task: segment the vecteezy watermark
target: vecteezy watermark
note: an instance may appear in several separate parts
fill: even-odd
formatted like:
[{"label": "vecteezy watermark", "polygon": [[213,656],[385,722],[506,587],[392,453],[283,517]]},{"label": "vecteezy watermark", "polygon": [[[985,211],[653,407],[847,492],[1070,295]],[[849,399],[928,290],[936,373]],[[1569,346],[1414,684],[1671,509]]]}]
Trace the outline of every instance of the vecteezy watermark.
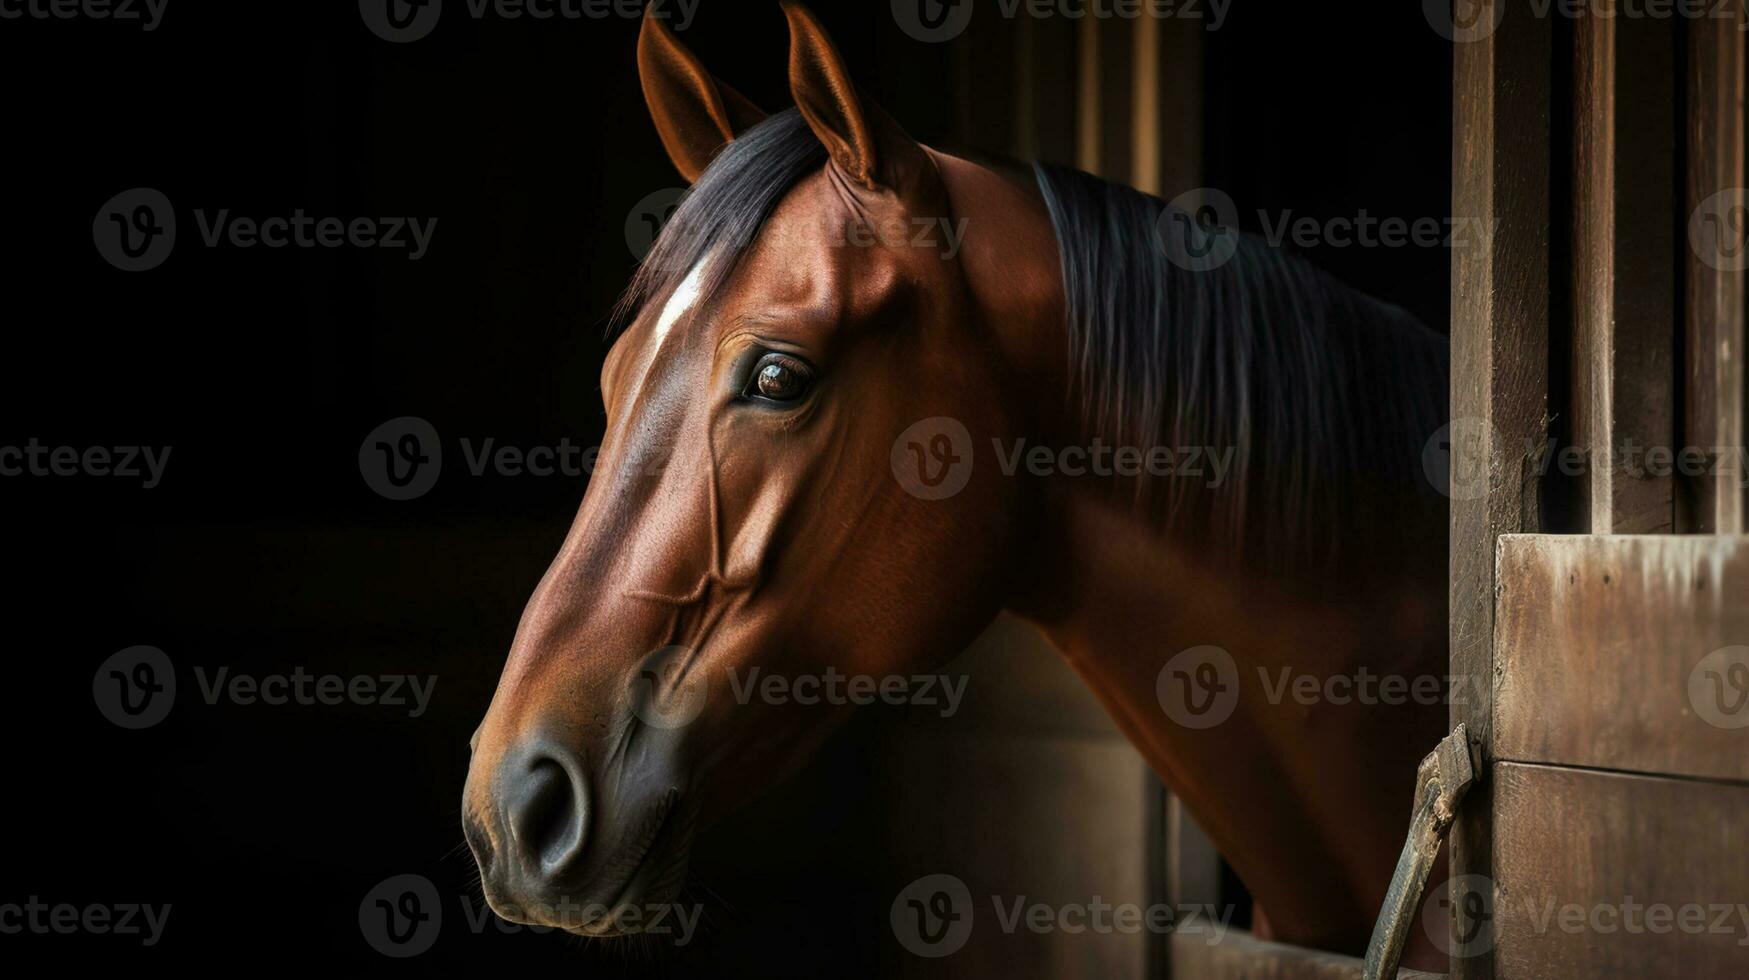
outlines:
[{"label": "vecteezy watermark", "polygon": [[1488,421],[1475,417],[1460,417],[1442,426],[1431,435],[1423,448],[1422,462],[1424,475],[1435,489],[1454,500],[1467,501],[1480,499],[1489,493],[1491,474],[1499,470],[1504,444]]},{"label": "vecteezy watermark", "polygon": [[21,446],[0,446],[0,477],[72,477],[81,476],[127,480],[140,480],[142,489],[155,489],[161,482],[173,447],[129,446],[46,446],[34,437]]},{"label": "vecteezy watermark", "polygon": [[[1210,946],[1223,940],[1235,908],[1210,904],[1111,902],[1096,894],[1083,901],[1060,903],[1031,900],[1025,895],[989,895],[997,930],[1009,936],[1022,932],[1034,934],[1174,934],[1203,937]],[[958,952],[971,937],[976,918],[972,893],[962,880],[952,874],[933,874],[916,879],[899,892],[890,908],[889,920],[896,938],[905,949],[924,958],[939,958]]]},{"label": "vecteezy watermark", "polygon": [[[752,704],[843,707],[879,704],[933,708],[944,718],[953,716],[962,705],[969,677],[942,674],[876,675],[846,673],[829,664],[823,671],[789,675],[757,666],[731,667],[725,672],[731,698],[739,707]],[[708,695],[710,672],[693,649],[683,645],[668,645],[650,653],[634,674],[631,703],[634,716],[652,727],[669,730],[687,726],[703,712]]]},{"label": "vecteezy watermark", "polygon": [[[1129,446],[1107,442],[1096,435],[1085,445],[1058,446],[1030,443],[1028,439],[992,437],[989,444],[999,472],[1006,477],[1133,479],[1148,478],[1189,480],[1213,490],[1224,485],[1235,466],[1237,446]],[[963,423],[950,417],[938,416],[917,421],[900,433],[891,446],[888,460],[895,479],[906,492],[923,500],[939,500],[955,496],[968,485],[975,466],[973,440]]]},{"label": "vecteezy watermark", "polygon": [[[696,935],[703,911],[703,905],[670,903],[622,903],[611,905],[600,902],[584,902],[562,897],[553,902],[504,908],[506,913],[523,922],[513,921],[493,914],[488,905],[472,903],[465,895],[458,897],[469,932],[480,934],[490,927],[501,933],[514,934],[521,932],[546,933],[567,925],[586,930],[603,923],[611,923],[616,932],[633,933],[645,937],[665,937],[676,947],[688,945]],[[545,922],[559,925],[533,924]]]},{"label": "vecteezy watermark", "polygon": [[1691,249],[1702,262],[1718,271],[1737,272],[1749,268],[1749,189],[1737,187],[1719,191],[1711,195],[1693,210],[1690,216],[1688,231]]},{"label": "vecteezy watermark", "polygon": [[1483,703],[1492,686],[1487,675],[1426,674],[1408,675],[1374,671],[1363,665],[1353,672],[1322,675],[1296,671],[1291,665],[1274,669],[1259,665],[1257,672],[1265,700],[1273,706],[1291,701],[1304,706],[1320,704],[1337,705],[1398,706],[1408,704],[1429,706]]},{"label": "vecteezy watermark", "polygon": [[[420,417],[405,416],[386,421],[368,433],[361,443],[358,455],[360,472],[367,487],[390,500],[412,500],[432,490],[443,470],[444,450],[435,426]],[[496,437],[462,437],[457,441],[465,471],[470,477],[535,478],[589,478],[599,466],[601,446],[575,442],[564,436],[557,443],[522,446],[500,443]],[[669,455],[657,451],[640,458],[637,469],[644,476],[657,476],[669,465]]]},{"label": "vecteezy watermark", "polygon": [[147,271],[160,265],[170,254],[176,238],[176,219],[174,209],[165,195],[154,189],[141,187],[119,193],[100,207],[93,221],[93,238],[97,251],[110,264],[124,271]]},{"label": "vecteezy watermark", "polygon": [[1734,936],[1734,946],[1749,947],[1749,904],[1737,902],[1651,901],[1625,894],[1617,901],[1573,901],[1530,890],[1517,890],[1509,896],[1501,893],[1492,879],[1483,875],[1464,875],[1451,880],[1447,894],[1427,903],[1422,914],[1423,927],[1440,951],[1459,958],[1476,957],[1492,950],[1496,940],[1494,926],[1499,908],[1518,909],[1510,918],[1534,937],[1553,934],[1610,936],[1624,935]]},{"label": "vecteezy watermark", "polygon": [[[1749,449],[1739,446],[1685,446],[1641,445],[1629,437],[1617,445],[1591,449],[1546,438],[1528,438],[1519,445],[1524,472],[1544,479],[1554,473],[1568,478],[1585,477],[1595,471],[1618,473],[1636,479],[1680,477],[1733,477],[1738,488],[1749,488]],[[1488,492],[1490,473],[1502,470],[1507,444],[1484,419],[1464,416],[1439,428],[1424,445],[1422,462],[1427,480],[1438,490],[1456,500],[1478,500]]]},{"label": "vecteezy watermark", "polygon": [[1738,729],[1749,727],[1749,645],[1718,648],[1699,661],[1688,676],[1687,691],[1690,705],[1698,716],[1708,724],[1724,729]]},{"label": "vecteezy watermark", "polygon": [[1493,949],[1495,940],[1494,924],[1497,889],[1489,876],[1472,874],[1455,877],[1449,880],[1446,887],[1423,905],[1421,919],[1424,930],[1438,950],[1450,957],[1469,958],[1485,954]]},{"label": "vecteezy watermark", "polygon": [[[1276,667],[1257,665],[1255,669],[1263,702],[1275,707],[1290,702],[1306,706],[1321,704],[1348,706],[1452,705],[1483,702],[1490,689],[1488,676],[1419,674],[1409,675],[1377,671],[1363,665],[1354,671],[1319,674],[1297,670],[1290,665]],[[1209,729],[1230,719],[1241,698],[1241,675],[1235,659],[1222,647],[1204,645],[1180,651],[1167,661],[1156,676],[1156,694],[1163,711],[1176,723],[1190,729]]]},{"label": "vecteezy watermark", "polygon": [[1744,30],[1742,0],[1423,0],[1424,13],[1430,26],[1443,37],[1454,42],[1467,43],[1481,40],[1496,32],[1503,21],[1507,2],[1524,3],[1526,12],[1536,19],[1593,17],[1600,19],[1648,20],[1652,21],[1717,19],[1738,21],[1739,30]]},{"label": "vecteezy watermark", "polygon": [[[1173,19],[1205,22],[1205,31],[1216,31],[1224,24],[1232,0],[996,0],[994,7],[1005,20],[1023,17],[1038,19],[1062,18],[1066,20],[1097,19]],[[891,0],[891,9],[896,22],[907,35],[919,41],[930,43],[950,41],[964,32],[972,16],[973,0]]]},{"label": "vecteezy watermark", "polygon": [[441,930],[442,912],[437,889],[429,879],[419,874],[402,874],[389,877],[370,889],[361,900],[358,911],[358,921],[361,933],[367,944],[383,955],[395,958],[410,958],[426,952],[436,941]]},{"label": "vecteezy watermark", "polygon": [[[490,18],[510,21],[603,20],[610,18],[637,19],[644,15],[645,0],[464,0],[466,15],[477,22]],[[359,0],[360,17],[371,32],[386,41],[404,43],[418,40],[428,35],[436,26],[444,8],[444,0]],[[671,21],[674,29],[685,30],[692,22],[700,0],[673,0],[672,4],[652,2],[653,15]]]},{"label": "vecteezy watermark", "polygon": [[0,0],[0,20],[32,19],[37,20],[104,20],[138,25],[143,34],[156,30],[161,21],[169,0]]},{"label": "vecteezy watermark", "polygon": [[686,192],[686,188],[666,187],[651,192],[640,199],[628,212],[623,228],[624,236],[628,249],[636,260],[644,261],[663,229],[672,218]]},{"label": "vecteezy watermark", "polygon": [[895,479],[907,493],[924,500],[942,500],[958,494],[969,482],[974,467],[972,440],[967,428],[956,419],[944,415],[918,421],[902,431],[892,444],[889,461]]},{"label": "vecteezy watermark", "polygon": [[969,219],[959,218],[916,216],[891,216],[883,219],[853,219],[835,225],[829,230],[827,242],[829,247],[858,247],[913,248],[933,250],[943,259],[952,259],[959,253]]},{"label": "vecteezy watermark", "polygon": [[1241,239],[1237,208],[1230,196],[1217,188],[1199,187],[1184,192],[1173,198],[1157,218],[1155,229],[1166,258],[1175,266],[1193,272],[1207,272],[1225,265],[1237,253]]},{"label": "vecteezy watermark", "polygon": [[[208,248],[368,248],[407,252],[408,261],[419,261],[428,250],[439,219],[395,217],[314,217],[299,209],[286,216],[259,218],[233,215],[229,209],[195,209],[194,216],[201,243]],[[100,207],[93,223],[93,240],[101,257],[123,271],[146,271],[164,263],[175,245],[177,224],[174,209],[165,195],[151,188],[135,188],[116,195]]]},{"label": "vecteezy watermark", "polygon": [[1486,38],[1498,29],[1503,19],[1505,0],[1423,0],[1423,8],[1428,24],[1441,36],[1456,43],[1468,43]]},{"label": "vecteezy watermark", "polygon": [[113,654],[98,667],[93,678],[93,698],[100,712],[118,727],[137,730],[155,726],[168,715],[176,699],[176,679],[173,667],[167,655],[155,647],[142,645],[126,648]]},{"label": "vecteezy watermark", "polygon": [[1536,936],[1557,932],[1572,935],[1718,935],[1735,937],[1735,945],[1749,948],[1749,904],[1723,902],[1642,902],[1627,894],[1618,902],[1573,902],[1546,895],[1523,894],[1515,898],[1524,905],[1524,918]]},{"label": "vecteezy watermark", "polygon": [[[462,923],[470,934],[479,935],[490,929],[503,934],[546,934],[567,926],[584,930],[596,924],[611,923],[617,931],[670,939],[675,946],[687,946],[697,934],[704,907],[698,904],[652,903],[648,904],[585,902],[562,896],[551,902],[502,909],[511,919],[495,915],[489,906],[457,894]],[[412,958],[429,950],[439,937],[445,923],[438,888],[421,874],[398,874],[382,880],[365,894],[358,908],[360,933],[370,947],[391,958]]]},{"label": "vecteezy watermark", "polygon": [[[1274,214],[1261,208],[1256,212],[1262,240],[1272,247],[1319,248],[1474,248],[1488,242],[1494,224],[1484,219],[1459,216],[1407,218],[1375,215],[1363,208],[1351,216],[1312,217],[1284,210]],[[1192,272],[1206,272],[1223,266],[1237,254],[1242,240],[1237,209],[1231,197],[1219,188],[1199,187],[1176,196],[1156,219],[1156,235],[1170,263]]]},{"label": "vecteezy watermark", "polygon": [[733,696],[738,704],[746,705],[755,700],[772,705],[795,704],[805,706],[866,706],[878,702],[894,706],[907,705],[937,708],[942,718],[953,717],[962,702],[969,677],[931,674],[877,676],[844,673],[829,665],[823,673],[791,676],[767,672],[756,666],[743,671],[732,667],[728,673]]},{"label": "vecteezy watermark", "polygon": [[435,428],[426,420],[410,415],[387,420],[367,434],[360,445],[358,456],[360,471],[364,481],[373,491],[390,500],[408,500],[422,496],[434,486],[442,470],[442,447]]},{"label": "vecteezy watermark", "polygon": [[699,668],[699,658],[692,648],[682,645],[670,645],[653,650],[633,675],[632,712],[639,720],[656,729],[672,730],[687,726],[703,712],[708,696],[708,672]]},{"label": "vecteezy watermark", "polygon": [[1200,730],[1215,727],[1230,718],[1238,704],[1240,680],[1236,662],[1226,650],[1217,646],[1203,645],[1182,650],[1169,659],[1156,677],[1156,696],[1163,710],[1171,720],[1186,728]]},{"label": "vecteezy watermark", "polygon": [[[437,677],[405,674],[360,675],[312,674],[299,665],[290,672],[261,675],[234,673],[228,665],[209,670],[197,665],[193,671],[202,702],[211,707],[223,700],[238,706],[336,706],[347,704],[404,709],[410,719],[424,715],[434,690]],[[168,716],[176,700],[177,684],[174,667],[164,651],[148,646],[134,646],[119,651],[102,661],[93,677],[93,698],[99,712],[119,727],[136,730],[154,726]]]},{"label": "vecteezy watermark", "polygon": [[1043,477],[1064,476],[1185,478],[1195,480],[1212,489],[1223,485],[1234,461],[1236,447],[1141,447],[1111,445],[1096,437],[1086,446],[1053,447],[1042,445],[1027,446],[1027,439],[1013,439],[1005,447],[1001,439],[991,439],[1001,473],[1012,477],[1023,468],[1030,475]]},{"label": "vecteezy watermark", "polygon": [[0,935],[36,934],[41,935],[69,935],[82,934],[139,936],[142,947],[153,947],[161,940],[172,906],[168,903],[157,905],[133,903],[51,904],[32,894],[25,902],[0,903]]}]

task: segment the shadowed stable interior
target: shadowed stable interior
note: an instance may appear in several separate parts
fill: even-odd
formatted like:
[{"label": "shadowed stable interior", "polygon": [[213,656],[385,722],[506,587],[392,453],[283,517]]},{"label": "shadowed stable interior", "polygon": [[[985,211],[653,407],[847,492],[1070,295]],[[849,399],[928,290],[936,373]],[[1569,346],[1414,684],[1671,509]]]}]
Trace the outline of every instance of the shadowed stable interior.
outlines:
[{"label": "shadowed stable interior", "polygon": [[[389,874],[422,873],[438,886],[445,924],[435,955],[451,967],[519,965],[640,975],[939,975],[983,967],[1020,975],[1139,973],[1159,956],[1143,936],[1112,936],[1065,951],[1057,935],[1023,936],[940,963],[914,959],[892,941],[891,897],[915,876],[942,869],[979,869],[999,892],[1056,901],[1148,897],[1157,886],[1159,828],[1170,818],[1153,777],[1065,667],[1028,632],[1000,624],[948,671],[972,675],[963,708],[947,718],[922,705],[865,707],[797,775],[698,837],[688,893],[708,908],[697,938],[677,950],[518,935],[486,917],[456,819],[471,733],[490,698],[520,613],[571,521],[583,480],[468,471],[483,446],[596,445],[607,318],[636,263],[625,229],[643,197],[679,186],[637,89],[635,20],[473,20],[455,12],[418,43],[385,44],[360,25],[356,10],[189,9],[142,39],[110,25],[38,24],[0,37],[0,75],[26,92],[7,122],[26,194],[5,244],[16,316],[1,414],[7,442],[174,446],[165,483],[149,491],[79,480],[5,483],[8,549],[29,573],[12,586],[16,676],[6,695],[14,741],[52,746],[15,762],[15,785],[60,785],[71,766],[89,776],[75,795],[31,796],[4,824],[20,842],[6,878],[53,901],[171,901],[176,911],[158,955],[180,962],[390,965],[358,937],[358,899]],[[879,4],[818,6],[855,76],[924,143],[1071,164],[1141,184],[1135,162],[1154,162],[1156,192],[1216,185],[1232,196],[1248,231],[1290,214],[1440,216],[1449,212],[1451,52],[1418,12],[1235,8],[1197,40],[1193,128],[1141,140],[1125,85],[1133,24],[1100,24],[1099,92],[1077,67],[1089,48],[1075,25],[979,17],[952,43],[917,42]],[[431,250],[416,262],[385,251],[203,247],[194,213],[433,216]],[[777,6],[704,4],[683,37],[708,65],[762,106],[787,106],[786,35]],[[234,674],[436,675],[429,708],[205,703],[200,682],[223,664]],[[164,191],[182,219],[176,255],[152,273],[123,277],[92,254],[89,217],[110,194],[141,185]],[[1306,250],[1325,270],[1438,326],[1447,322],[1446,250],[1321,247]],[[109,727],[90,708],[91,668],[107,653],[144,642],[168,651],[180,670],[175,713],[145,733]],[[443,436],[445,478],[417,501],[386,501],[359,480],[358,442],[386,418],[425,417]],[[56,959],[122,963],[138,952],[121,937],[100,938]],[[78,848],[39,846],[43,810]]]}]

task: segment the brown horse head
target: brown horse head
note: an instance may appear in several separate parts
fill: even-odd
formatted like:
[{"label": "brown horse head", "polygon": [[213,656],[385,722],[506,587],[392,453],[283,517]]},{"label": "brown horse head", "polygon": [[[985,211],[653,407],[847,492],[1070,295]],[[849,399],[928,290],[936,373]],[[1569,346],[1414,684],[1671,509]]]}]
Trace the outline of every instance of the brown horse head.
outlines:
[{"label": "brown horse head", "polygon": [[[692,185],[627,294],[636,312],[601,370],[607,429],[594,475],[566,540],[525,609],[496,694],[475,741],[462,819],[492,906],[501,915],[600,936],[637,929],[619,910],[670,901],[678,889],[694,830],[797,763],[844,711],[762,701],[752,677],[846,674],[886,676],[932,667],[963,647],[1001,608],[1019,561],[1024,489],[989,466],[953,471],[969,440],[1028,430],[1027,411],[1054,382],[1014,368],[1061,358],[1005,356],[993,322],[1042,350],[1063,340],[1054,244],[1039,203],[1006,179],[920,146],[855,87],[832,43],[806,9],[785,5],[793,40],[788,72],[797,109],[769,117],[705,71],[655,17],[646,16],[637,52],[644,91],[665,148]],[[896,478],[911,453],[921,453],[928,482]]]}]

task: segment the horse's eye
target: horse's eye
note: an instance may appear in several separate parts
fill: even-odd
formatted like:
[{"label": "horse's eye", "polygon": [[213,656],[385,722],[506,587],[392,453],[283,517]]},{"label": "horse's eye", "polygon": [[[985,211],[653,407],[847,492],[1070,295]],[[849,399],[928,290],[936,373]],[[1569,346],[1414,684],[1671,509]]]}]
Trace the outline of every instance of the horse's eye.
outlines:
[{"label": "horse's eye", "polygon": [[776,353],[767,353],[756,367],[747,395],[768,401],[777,402],[793,402],[802,397],[808,389],[811,380],[808,367],[796,358]]}]

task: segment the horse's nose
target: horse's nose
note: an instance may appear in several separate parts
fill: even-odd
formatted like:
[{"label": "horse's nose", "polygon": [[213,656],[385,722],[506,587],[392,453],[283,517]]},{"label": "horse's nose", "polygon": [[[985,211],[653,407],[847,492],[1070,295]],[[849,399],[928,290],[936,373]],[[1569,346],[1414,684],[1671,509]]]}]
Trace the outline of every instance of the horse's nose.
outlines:
[{"label": "horse's nose", "polygon": [[525,902],[544,900],[560,892],[583,856],[589,821],[588,784],[582,760],[574,751],[542,738],[521,745],[509,753],[496,778],[496,791],[505,833],[504,852],[491,864],[495,876],[510,895]]}]

